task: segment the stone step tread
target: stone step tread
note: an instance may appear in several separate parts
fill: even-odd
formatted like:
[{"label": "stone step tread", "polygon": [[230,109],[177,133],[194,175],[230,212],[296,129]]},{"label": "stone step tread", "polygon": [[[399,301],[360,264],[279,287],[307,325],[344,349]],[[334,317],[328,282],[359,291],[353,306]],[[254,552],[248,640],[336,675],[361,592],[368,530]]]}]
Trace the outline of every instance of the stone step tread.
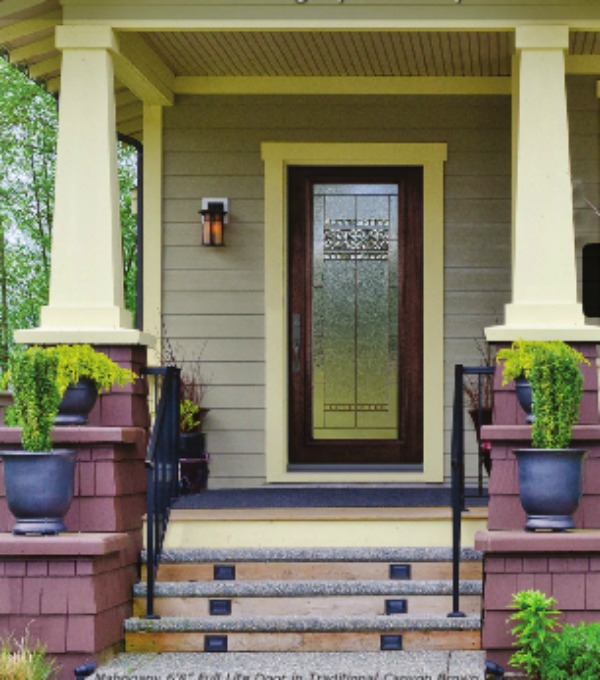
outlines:
[{"label": "stone step tread", "polygon": [[226,680],[228,675],[230,680],[280,680],[284,677],[289,680],[294,676],[298,680],[319,680],[318,676],[337,676],[337,680],[372,680],[402,676],[415,678],[449,678],[453,676],[473,680],[483,680],[485,676],[485,651],[430,651],[424,652],[386,651],[380,652],[250,652],[204,653],[181,652],[171,653],[122,653],[108,664],[97,669],[91,680],[109,676],[117,680],[126,677],[167,677],[169,673],[175,677],[198,678],[200,669],[207,680]]},{"label": "stone step tread", "polygon": [[333,616],[329,617],[311,616],[238,616],[218,617],[211,616],[195,617],[165,617],[158,619],[146,619],[133,617],[125,621],[125,632],[145,632],[149,633],[166,632],[240,632],[296,632],[319,631],[336,632],[361,631],[415,630],[479,630],[481,626],[481,617],[472,615],[458,618],[450,618],[446,616],[413,615],[389,616],[380,615],[368,616]]},{"label": "stone step tread", "polygon": [[[167,549],[161,554],[161,563],[180,563],[265,562],[452,562],[452,548],[436,547],[331,548],[291,548],[219,548],[199,549],[195,548]],[[482,553],[471,548],[461,548],[461,561],[482,561]],[[142,560],[146,562],[145,550],[142,554]]]},{"label": "stone step tread", "polygon": [[[170,582],[160,581],[155,584],[155,597],[293,597],[350,595],[354,596],[367,595],[414,595],[431,596],[452,594],[452,582],[445,580],[416,581],[406,580],[345,580],[333,581],[309,580],[293,581],[194,581]],[[482,582],[479,580],[460,580],[460,594],[482,595]],[[134,587],[134,596],[143,597],[147,594],[147,582],[139,582]]]}]

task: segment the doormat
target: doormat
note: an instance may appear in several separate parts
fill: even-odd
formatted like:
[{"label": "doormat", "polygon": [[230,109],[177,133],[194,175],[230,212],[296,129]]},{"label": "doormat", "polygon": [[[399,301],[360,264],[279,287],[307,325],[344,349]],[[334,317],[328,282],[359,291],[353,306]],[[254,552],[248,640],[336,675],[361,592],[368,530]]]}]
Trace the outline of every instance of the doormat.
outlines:
[{"label": "doormat", "polygon": [[[207,490],[201,493],[182,496],[173,505],[173,509],[198,509],[259,508],[320,507],[324,508],[337,507],[447,507],[451,505],[451,492],[449,488],[431,489],[427,488],[351,487],[337,487],[333,488],[315,487],[285,488],[261,487],[229,489]],[[486,506],[488,501],[487,495],[479,498],[477,489],[468,489],[466,493],[468,506]]]}]

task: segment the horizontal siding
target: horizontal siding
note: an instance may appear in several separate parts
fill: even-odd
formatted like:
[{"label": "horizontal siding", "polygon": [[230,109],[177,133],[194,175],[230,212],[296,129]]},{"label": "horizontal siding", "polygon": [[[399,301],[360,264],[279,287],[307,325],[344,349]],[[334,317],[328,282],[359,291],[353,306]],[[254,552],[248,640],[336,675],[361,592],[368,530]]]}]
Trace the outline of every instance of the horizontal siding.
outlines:
[{"label": "horizontal siding", "polygon": [[[163,307],[165,326],[187,357],[205,342],[202,357],[210,384],[206,404],[212,409],[207,421],[211,466],[211,486],[250,486],[264,482],[264,244],[263,165],[259,150],[263,141],[384,142],[444,142],[449,146],[445,173],[445,439],[449,447],[452,366],[457,362],[471,364],[480,362],[475,342],[485,327],[502,321],[505,304],[510,301],[511,220],[511,109],[509,97],[446,96],[442,97],[299,97],[295,96],[199,97],[179,97],[175,107],[165,109]],[[569,78],[573,143],[573,169],[582,195],[598,200],[598,105],[593,77]],[[200,247],[200,198],[226,195],[230,200],[230,223],[226,228],[226,249],[209,249]],[[584,202],[576,197],[577,246],[598,237],[599,222]],[[470,478],[476,474],[475,444],[471,433],[466,438],[471,453],[467,465]]]}]

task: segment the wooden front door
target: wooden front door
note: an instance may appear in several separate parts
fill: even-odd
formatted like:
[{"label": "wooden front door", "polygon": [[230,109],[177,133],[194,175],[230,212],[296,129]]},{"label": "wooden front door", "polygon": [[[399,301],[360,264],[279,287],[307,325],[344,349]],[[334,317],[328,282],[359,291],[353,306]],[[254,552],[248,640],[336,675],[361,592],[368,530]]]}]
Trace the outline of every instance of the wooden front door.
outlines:
[{"label": "wooden front door", "polygon": [[417,468],[423,463],[422,429],[423,305],[422,249],[423,197],[422,168],[410,167],[328,167],[290,167],[288,176],[289,252],[289,464],[290,469],[315,466],[382,469]]}]

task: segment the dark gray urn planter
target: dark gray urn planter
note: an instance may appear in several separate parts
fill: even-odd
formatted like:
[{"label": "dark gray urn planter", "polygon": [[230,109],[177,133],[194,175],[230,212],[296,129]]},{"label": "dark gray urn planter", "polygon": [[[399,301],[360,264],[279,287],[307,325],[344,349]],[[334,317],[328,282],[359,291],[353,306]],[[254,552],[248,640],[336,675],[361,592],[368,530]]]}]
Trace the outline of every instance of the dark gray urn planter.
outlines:
[{"label": "dark gray urn planter", "polygon": [[68,386],[59,405],[58,413],[55,419],[56,425],[83,425],[87,424],[88,416],[96,401],[98,392],[94,382],[87,378],[83,378],[76,383]]},{"label": "dark gray urn planter", "polygon": [[527,424],[531,424],[534,422],[535,418],[533,414],[533,398],[531,385],[528,379],[524,378],[517,378],[515,382],[517,398],[520,405],[526,416],[525,420]]},{"label": "dark gray urn planter", "polygon": [[55,535],[66,529],[63,519],[70,507],[73,499],[76,451],[72,450],[57,449],[49,452],[1,451],[0,455],[4,462],[4,473],[7,503],[10,511],[17,520],[12,532],[16,535],[34,534]]},{"label": "dark gray urn planter", "polygon": [[588,452],[583,449],[514,449],[518,464],[519,490],[521,503],[527,515],[525,530],[530,531],[540,530],[563,531],[575,528],[575,524],[571,516],[577,509],[582,493],[583,462]]}]

